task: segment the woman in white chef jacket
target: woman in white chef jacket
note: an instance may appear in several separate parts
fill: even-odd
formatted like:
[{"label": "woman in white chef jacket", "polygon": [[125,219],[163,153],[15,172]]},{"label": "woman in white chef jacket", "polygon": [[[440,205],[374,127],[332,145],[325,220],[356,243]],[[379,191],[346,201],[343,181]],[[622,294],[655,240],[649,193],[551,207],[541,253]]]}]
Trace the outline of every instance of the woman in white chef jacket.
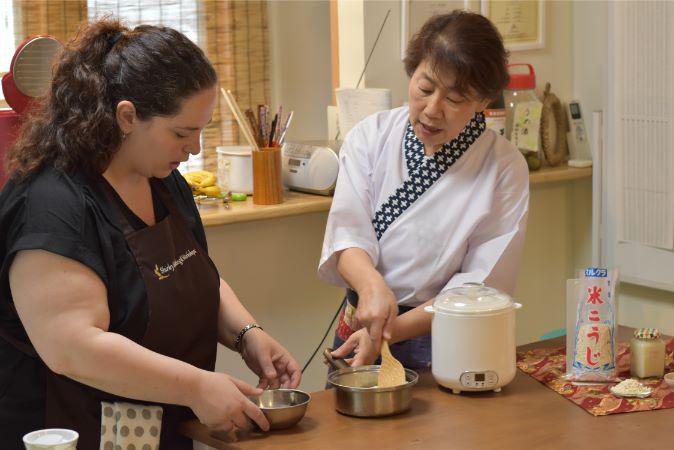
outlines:
[{"label": "woman in white chef jacket", "polygon": [[478,282],[513,293],[525,234],[529,197],[527,164],[518,150],[504,138],[486,127],[483,111],[508,83],[507,56],[500,34],[489,20],[480,15],[462,11],[432,17],[409,43],[404,64],[409,77],[409,106],[381,112],[366,118],[347,134],[340,152],[340,170],[333,202],[329,215],[319,268],[319,277],[327,282],[348,288],[335,339],[335,356],[355,355],[350,363],[357,365],[371,363],[378,356],[382,337],[390,342],[392,352],[407,368],[426,368],[431,361],[430,337],[431,315],[422,310],[440,291],[469,282]]}]

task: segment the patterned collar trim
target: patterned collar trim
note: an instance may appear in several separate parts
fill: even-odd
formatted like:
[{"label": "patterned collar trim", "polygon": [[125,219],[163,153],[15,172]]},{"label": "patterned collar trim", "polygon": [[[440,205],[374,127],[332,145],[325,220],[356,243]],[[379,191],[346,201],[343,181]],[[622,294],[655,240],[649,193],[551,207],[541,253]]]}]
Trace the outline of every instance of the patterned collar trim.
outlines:
[{"label": "patterned collar trim", "polygon": [[482,133],[486,127],[484,114],[478,111],[455,139],[443,145],[441,149],[434,153],[432,157],[426,157],[424,150],[424,145],[414,132],[411,122],[408,122],[405,134],[404,145],[405,158],[408,169],[410,173],[419,167],[422,163],[427,162],[430,167],[438,166],[443,172],[467,151],[470,146]]},{"label": "patterned collar trim", "polygon": [[446,144],[431,157],[425,157],[423,144],[414,133],[411,123],[408,123],[404,141],[404,147],[406,160],[409,171],[409,176],[383,204],[378,208],[372,221],[375,232],[378,240],[380,240],[388,228],[446,172],[470,147],[480,136],[486,127],[483,113],[477,113],[456,138]]}]

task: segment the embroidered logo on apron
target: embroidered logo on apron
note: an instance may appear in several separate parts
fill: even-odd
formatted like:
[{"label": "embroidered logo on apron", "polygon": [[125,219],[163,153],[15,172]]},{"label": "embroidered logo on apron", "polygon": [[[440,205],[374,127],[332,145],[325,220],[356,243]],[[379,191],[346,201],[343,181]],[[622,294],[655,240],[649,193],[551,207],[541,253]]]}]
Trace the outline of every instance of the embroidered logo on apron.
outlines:
[{"label": "embroidered logo on apron", "polygon": [[157,276],[158,280],[163,280],[167,278],[181,266],[186,261],[197,254],[196,249],[191,249],[178,257],[174,261],[161,266],[155,265],[154,270],[154,274]]},{"label": "embroidered logo on apron", "polygon": [[409,176],[379,208],[376,212],[372,222],[379,241],[389,226],[435,183],[468,149],[481,135],[486,127],[483,113],[478,112],[455,139],[445,145],[430,157],[426,157],[423,144],[414,133],[412,124],[408,122],[404,140],[405,155]]},{"label": "embroidered logo on apron", "polygon": [[155,275],[157,276],[158,280],[162,280],[167,278],[170,276],[168,275],[163,275],[161,271],[158,266],[158,265],[155,264],[154,271]]}]

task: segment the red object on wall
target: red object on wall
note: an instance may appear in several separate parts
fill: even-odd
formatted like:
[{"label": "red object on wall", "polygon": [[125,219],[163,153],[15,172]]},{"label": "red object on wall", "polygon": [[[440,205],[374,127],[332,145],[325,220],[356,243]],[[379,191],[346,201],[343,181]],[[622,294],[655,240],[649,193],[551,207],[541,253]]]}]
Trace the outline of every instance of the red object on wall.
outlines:
[{"label": "red object on wall", "polygon": [[31,97],[24,94],[18,89],[14,81],[12,72],[7,72],[2,78],[2,88],[5,100],[10,107],[19,114],[22,114],[27,108]]},{"label": "red object on wall", "polygon": [[18,135],[20,123],[20,118],[19,114],[11,110],[0,110],[0,190],[4,186],[7,177],[6,170],[6,155],[8,150]]},{"label": "red object on wall", "polygon": [[1,82],[4,99],[13,110],[0,110],[0,190],[4,185],[8,176],[6,172],[6,153],[18,136],[21,120],[33,100],[45,93],[49,85],[51,77],[51,62],[62,46],[54,37],[43,35],[31,36],[18,47],[12,59],[9,72],[3,75]]}]

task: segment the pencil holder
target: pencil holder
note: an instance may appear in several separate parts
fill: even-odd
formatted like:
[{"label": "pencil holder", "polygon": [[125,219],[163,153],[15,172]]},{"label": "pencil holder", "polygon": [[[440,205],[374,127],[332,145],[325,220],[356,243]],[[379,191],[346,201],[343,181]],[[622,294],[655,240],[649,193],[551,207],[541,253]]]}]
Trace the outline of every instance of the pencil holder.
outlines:
[{"label": "pencil holder", "polygon": [[253,204],[266,205],[279,204],[283,202],[282,166],[281,151],[281,147],[271,147],[269,148],[260,148],[260,151],[252,151],[253,179]]}]

